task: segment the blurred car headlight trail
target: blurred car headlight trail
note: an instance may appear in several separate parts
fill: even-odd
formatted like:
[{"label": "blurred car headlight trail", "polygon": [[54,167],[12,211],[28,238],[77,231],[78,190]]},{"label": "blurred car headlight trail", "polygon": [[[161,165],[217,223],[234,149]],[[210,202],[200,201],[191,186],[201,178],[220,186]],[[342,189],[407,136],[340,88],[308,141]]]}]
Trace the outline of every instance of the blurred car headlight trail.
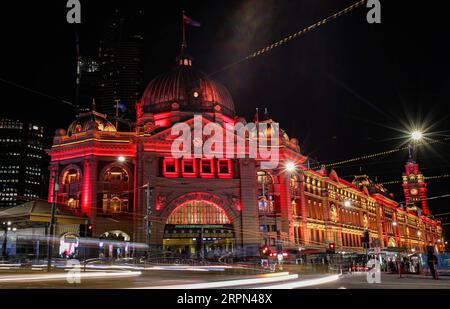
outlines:
[{"label": "blurred car headlight trail", "polygon": [[197,289],[220,288],[240,286],[245,286],[259,284],[263,284],[284,281],[295,279],[298,279],[298,274],[293,274],[291,275],[287,273],[275,274],[267,275],[263,275],[256,278],[244,279],[233,280],[212,282],[201,283],[187,284],[178,285],[158,286],[139,287],[133,289]]},{"label": "blurred car headlight trail", "polygon": [[[35,275],[8,276],[0,278],[0,283],[5,282],[23,282],[35,281],[58,280],[66,280],[67,276],[67,273],[61,273],[57,274]],[[89,273],[81,272],[79,275],[81,279],[88,279],[93,278],[97,279],[102,278],[106,278],[129,277],[134,277],[139,276],[143,273],[136,271],[124,271],[122,272],[113,272],[109,273],[105,272],[95,272]]]},{"label": "blurred car headlight trail", "polygon": [[339,275],[331,275],[329,276],[315,279],[305,280],[298,281],[281,284],[272,285],[261,287],[255,288],[258,289],[292,289],[296,288],[307,287],[322,284],[333,282],[339,280]]}]

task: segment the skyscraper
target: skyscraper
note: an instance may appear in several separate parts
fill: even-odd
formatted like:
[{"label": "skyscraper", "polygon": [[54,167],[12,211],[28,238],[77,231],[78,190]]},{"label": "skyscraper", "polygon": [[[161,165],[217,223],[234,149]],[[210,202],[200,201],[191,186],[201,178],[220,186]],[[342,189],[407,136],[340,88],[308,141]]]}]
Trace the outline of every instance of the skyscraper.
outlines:
[{"label": "skyscraper", "polygon": [[99,79],[99,66],[98,61],[93,58],[83,58],[79,57],[79,71],[80,69],[79,78],[80,79],[78,104],[82,107],[88,107],[97,96],[98,87]]},{"label": "skyscraper", "polygon": [[116,114],[115,104],[119,99],[126,107],[127,111],[121,117],[133,119],[135,111],[135,104],[141,94],[143,83],[143,40],[142,29],[139,25],[143,16],[143,11],[124,11],[116,9],[104,32],[103,37],[100,43],[100,68],[99,89],[97,99],[99,111],[106,114],[111,118],[114,118]]},{"label": "skyscraper", "polygon": [[15,206],[27,200],[46,196],[47,177],[46,172],[48,163],[46,154],[44,148],[44,127],[38,124],[9,119],[0,119],[0,207],[4,207]]}]

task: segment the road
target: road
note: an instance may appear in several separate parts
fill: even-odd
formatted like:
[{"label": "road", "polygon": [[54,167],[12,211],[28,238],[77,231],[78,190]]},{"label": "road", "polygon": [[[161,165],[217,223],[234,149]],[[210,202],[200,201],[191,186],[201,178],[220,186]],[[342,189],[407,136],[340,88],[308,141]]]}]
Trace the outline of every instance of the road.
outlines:
[{"label": "road", "polygon": [[43,288],[47,289],[58,288],[83,289],[120,289],[125,288],[129,289],[166,288],[191,289],[217,288],[240,289],[246,288],[253,289],[295,289],[299,288],[320,289],[433,289],[450,289],[450,278],[443,277],[439,280],[433,280],[427,277],[410,275],[400,278],[394,274],[382,274],[380,283],[368,284],[365,273],[348,274],[340,276],[333,274],[297,274],[293,272],[289,272],[270,274],[256,274],[234,269],[211,269],[193,268],[188,270],[184,269],[164,269],[156,269],[138,270],[134,269],[124,270],[107,270],[103,269],[81,272],[80,282],[68,283],[67,278],[67,272],[60,271],[49,274],[43,271],[28,272],[8,271],[0,271],[0,288],[25,289]]}]

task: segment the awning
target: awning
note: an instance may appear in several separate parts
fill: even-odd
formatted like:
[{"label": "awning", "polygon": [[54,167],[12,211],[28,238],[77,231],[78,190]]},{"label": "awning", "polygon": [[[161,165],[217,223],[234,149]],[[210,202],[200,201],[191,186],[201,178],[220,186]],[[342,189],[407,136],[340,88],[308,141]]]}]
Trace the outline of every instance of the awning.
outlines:
[{"label": "awning", "polygon": [[[51,219],[51,204],[46,201],[36,200],[0,211],[0,221],[10,221],[15,222],[16,226],[19,225],[25,227],[33,224],[34,223],[50,223]],[[55,212],[55,219],[57,224],[86,224],[89,218],[75,210],[71,209],[65,205],[57,204]]]}]

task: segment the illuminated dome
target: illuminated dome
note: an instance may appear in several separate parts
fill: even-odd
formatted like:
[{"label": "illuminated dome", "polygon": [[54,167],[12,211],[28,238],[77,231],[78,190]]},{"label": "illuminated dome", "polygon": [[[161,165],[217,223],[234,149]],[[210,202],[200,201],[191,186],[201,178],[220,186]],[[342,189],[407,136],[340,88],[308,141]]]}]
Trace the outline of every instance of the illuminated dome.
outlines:
[{"label": "illuminated dome", "polygon": [[93,104],[91,111],[79,114],[78,119],[72,122],[67,131],[67,133],[70,137],[73,134],[84,132],[92,130],[102,131],[109,132],[116,132],[116,128],[111,122],[107,120],[107,115],[99,113],[95,111],[95,104]]},{"label": "illuminated dome", "polygon": [[200,71],[192,67],[192,60],[188,57],[180,57],[178,59],[178,66],[170,72],[161,75],[152,80],[147,87],[142,98],[143,112],[158,113],[169,111],[173,109],[173,103],[177,103],[180,111],[211,112],[219,110],[224,114],[230,116],[235,116],[234,104],[231,95],[225,87],[216,81],[210,78]]}]

